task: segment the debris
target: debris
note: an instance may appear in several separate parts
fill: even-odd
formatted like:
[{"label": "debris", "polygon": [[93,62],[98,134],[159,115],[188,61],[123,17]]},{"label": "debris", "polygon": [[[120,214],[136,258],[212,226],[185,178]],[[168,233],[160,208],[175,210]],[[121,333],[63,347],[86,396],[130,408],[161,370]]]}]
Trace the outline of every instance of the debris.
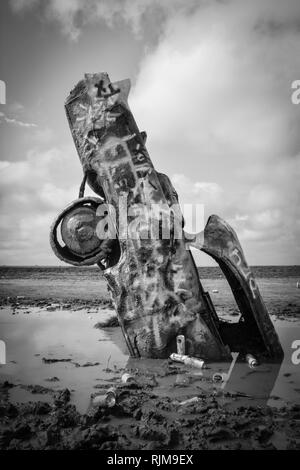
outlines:
[{"label": "debris", "polygon": [[205,364],[203,360],[201,359],[196,358],[187,356],[188,355],[181,355],[174,353],[173,352],[170,356],[170,359],[176,362],[180,362],[186,365],[188,365],[199,368],[203,368]]},{"label": "debris", "polygon": [[59,310],[61,308],[60,304],[56,303],[58,304],[51,304],[48,306],[46,308],[47,311],[52,311]]},{"label": "debris", "polygon": [[189,399],[182,401],[178,403],[180,406],[189,405],[189,404],[198,403],[200,400],[200,398],[196,396],[194,397],[193,397]]},{"label": "debris", "polygon": [[252,355],[251,354],[247,354],[246,357],[246,361],[247,361],[250,368],[252,368],[252,369],[257,367],[258,366],[258,362],[256,358]]},{"label": "debris", "polygon": [[213,382],[219,383],[220,382],[224,382],[225,380],[224,374],[220,373],[214,373],[212,378]]},{"label": "debris", "polygon": [[106,407],[110,408],[116,405],[116,394],[115,390],[112,386],[111,388],[109,388],[105,394],[97,395],[93,397],[91,401],[91,405],[94,407]]},{"label": "debris", "polygon": [[[243,399],[240,403],[237,401],[234,407],[224,407],[223,394],[218,401],[208,393],[187,394],[182,402],[182,395],[177,395],[176,401],[167,396],[159,396],[146,389],[134,389],[130,391],[120,388],[117,392],[116,406],[98,405],[93,406],[91,398],[91,413],[81,414],[68,401],[71,392],[61,391],[59,405],[53,403],[56,397],[51,398],[50,403],[37,402],[12,404],[5,402],[0,403],[0,416],[5,424],[0,430],[0,449],[65,450],[107,450],[116,451],[148,448],[154,450],[178,448],[191,451],[193,449],[220,449],[220,445],[230,449],[265,449],[274,439],[281,449],[299,449],[296,422],[299,418],[300,406],[295,404],[283,409],[266,405],[257,406]],[[100,394],[107,394],[110,389],[104,389]]]},{"label": "debris", "polygon": [[121,378],[122,382],[125,383],[136,383],[136,381],[134,377],[130,374],[128,373],[124,373]]}]

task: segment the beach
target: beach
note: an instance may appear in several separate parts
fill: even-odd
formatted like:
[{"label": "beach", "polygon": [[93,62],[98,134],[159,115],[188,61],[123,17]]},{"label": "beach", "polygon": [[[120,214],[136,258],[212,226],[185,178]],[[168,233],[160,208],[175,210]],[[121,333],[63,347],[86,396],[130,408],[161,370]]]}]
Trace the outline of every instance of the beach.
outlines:
[{"label": "beach", "polygon": [[[254,370],[233,354],[231,363],[207,364],[204,369],[196,369],[166,360],[130,359],[122,334],[115,320],[115,314],[100,270],[93,268],[37,267],[1,267],[0,272],[0,339],[6,343],[6,363],[0,366],[1,385],[0,426],[0,447],[4,449],[240,449],[299,449],[300,389],[299,365],[292,361],[293,343],[300,338],[300,289],[296,288],[300,277],[299,267],[253,267],[254,272],[265,303],[280,339],[285,355],[281,364],[262,364]],[[235,322],[239,317],[239,312],[227,283],[218,268],[200,268],[199,272],[203,286],[209,292],[220,318]],[[115,406],[92,407],[93,396],[105,395],[112,386],[117,399]],[[135,379],[130,383],[124,383],[121,378],[126,371]],[[222,374],[222,380],[218,382],[213,379],[216,373]]]}]

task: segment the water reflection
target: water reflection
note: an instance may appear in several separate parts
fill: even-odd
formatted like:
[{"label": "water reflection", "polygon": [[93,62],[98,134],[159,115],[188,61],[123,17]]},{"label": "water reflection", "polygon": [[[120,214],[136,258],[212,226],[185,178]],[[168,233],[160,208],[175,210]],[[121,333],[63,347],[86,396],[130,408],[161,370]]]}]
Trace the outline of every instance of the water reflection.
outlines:
[{"label": "water reflection", "polygon": [[[291,359],[293,351],[291,347],[293,341],[300,339],[300,323],[277,320],[275,326],[285,353],[284,360],[279,364],[263,364],[252,370],[235,354],[231,363],[220,363],[208,364],[208,368],[202,370],[189,368],[178,364],[168,366],[167,361],[129,358],[125,343],[120,330],[116,328],[102,330],[93,328],[96,323],[112,313],[111,311],[97,310],[93,312],[61,310],[50,312],[34,309],[27,315],[21,312],[14,316],[8,308],[0,311],[0,338],[5,341],[7,348],[7,364],[0,366],[1,381],[7,380],[18,386],[9,390],[11,401],[49,400],[52,393],[33,394],[20,386],[32,384],[41,385],[55,391],[66,387],[72,390],[72,400],[81,412],[85,412],[88,406],[91,394],[111,384],[119,383],[124,368],[129,368],[143,380],[149,381],[153,387],[153,393],[163,396],[167,395],[177,400],[208,393],[215,393],[226,404],[233,406],[240,403],[281,406],[286,402],[300,403],[300,388],[299,365],[293,364]],[[212,377],[217,372],[223,373],[225,381],[219,383],[213,382]],[[67,359],[63,362],[45,363],[42,359]],[[48,381],[56,376],[59,381]]]},{"label": "water reflection", "polygon": [[[177,398],[181,396],[196,396],[203,391],[217,396],[233,406],[236,402],[239,407],[243,403],[247,405],[253,405],[281,407],[287,403],[300,403],[300,384],[299,365],[293,364],[291,359],[293,351],[291,347],[296,338],[300,338],[300,323],[285,321],[276,321],[276,328],[285,354],[282,362],[272,363],[264,363],[252,369],[238,353],[232,353],[232,363],[210,363],[202,370],[187,367],[174,362],[174,368],[178,374],[166,373],[165,361],[129,358],[126,367],[142,377],[153,374],[157,377],[158,383],[155,393],[162,395],[167,395]],[[213,377],[216,373],[222,374],[223,381],[214,382]]]}]

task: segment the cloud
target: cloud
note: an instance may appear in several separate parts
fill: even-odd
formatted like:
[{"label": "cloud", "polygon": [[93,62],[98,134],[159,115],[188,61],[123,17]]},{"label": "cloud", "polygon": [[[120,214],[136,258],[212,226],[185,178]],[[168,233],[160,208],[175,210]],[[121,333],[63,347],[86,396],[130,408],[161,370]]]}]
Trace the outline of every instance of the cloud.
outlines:
[{"label": "cloud", "polygon": [[[38,7],[41,19],[58,23],[63,34],[72,40],[79,40],[83,30],[91,25],[100,25],[104,22],[111,27],[117,27],[119,21],[127,23],[134,33],[142,36],[144,27],[155,14],[157,18],[157,45],[148,50],[139,66],[139,73],[128,100],[140,129],[149,132],[147,145],[155,167],[171,176],[182,202],[204,203],[206,218],[214,212],[230,222],[238,233],[249,261],[253,264],[300,263],[299,185],[300,137],[300,107],[291,103],[291,83],[299,78],[300,62],[300,0],[254,0],[250,2],[231,1],[145,0],[104,1],[88,0],[51,0],[47,2],[10,0],[14,11],[19,14]],[[61,190],[60,198],[65,200],[63,179],[74,163],[57,148],[41,154],[41,164],[36,154],[29,154],[19,166],[11,167],[8,180],[16,178],[24,201],[23,211],[29,210],[33,193],[40,209],[54,211],[51,201],[55,192]],[[26,183],[21,183],[24,172],[27,177],[32,173],[44,183],[31,193]],[[69,167],[60,173],[61,159],[68,162]],[[19,195],[10,192],[15,205]],[[69,180],[76,184],[71,174]]]},{"label": "cloud", "polygon": [[144,24],[151,15],[159,15],[160,22],[176,12],[183,10],[188,10],[200,3],[195,0],[186,1],[182,0],[165,0],[162,2],[158,0],[50,0],[44,2],[41,0],[9,0],[13,11],[18,14],[25,13],[34,8],[39,8],[44,19],[58,23],[62,33],[68,37],[71,41],[77,41],[85,27],[92,24],[104,22],[111,28],[117,26],[119,21],[121,20],[128,24],[134,33],[138,35],[142,34]]},{"label": "cloud", "polygon": [[194,181],[190,178],[183,174],[175,174],[171,176],[172,185],[173,184],[179,192],[187,198],[194,200],[194,201],[199,200],[205,204],[208,200],[214,200],[220,198],[222,195],[223,190],[221,186],[214,182]]},{"label": "cloud", "polygon": [[41,120],[41,114],[30,107],[27,108],[19,102],[15,101],[5,105],[4,111],[0,111],[0,134],[2,157],[11,160],[21,158],[28,149],[34,146],[41,146],[45,147],[51,145],[51,143],[57,141],[57,133],[55,134],[53,129],[46,125],[45,119]]},{"label": "cloud", "polygon": [[78,196],[78,190],[82,175],[81,166],[75,151],[71,146],[60,149],[52,148],[44,152],[36,149],[29,152],[24,160],[16,162],[2,161],[0,165],[0,206],[1,220],[0,255],[2,263],[17,264],[56,264],[57,260],[49,245],[49,232],[50,226],[57,214],[68,204]]},{"label": "cloud", "polygon": [[37,126],[36,124],[22,121],[19,120],[14,118],[10,118],[6,116],[3,112],[0,112],[0,125],[2,120],[8,124],[11,124],[17,126],[27,128],[36,128]]},{"label": "cloud", "polygon": [[202,3],[193,13],[179,12],[168,19],[164,33],[157,47],[144,58],[136,83],[130,98],[130,106],[140,127],[148,132],[148,148],[156,166],[173,177],[173,183],[182,200],[204,202],[206,217],[215,212],[230,222],[237,231],[251,263],[296,263],[300,261],[299,240],[299,183],[300,142],[299,135],[300,117],[299,108],[291,103],[291,82],[299,76],[300,58],[298,52],[300,45],[300,3],[295,1],[284,3],[267,1],[246,3],[233,1]]},{"label": "cloud", "polygon": [[39,0],[10,0],[10,4],[14,12],[18,13],[24,10],[28,10],[39,3]]}]

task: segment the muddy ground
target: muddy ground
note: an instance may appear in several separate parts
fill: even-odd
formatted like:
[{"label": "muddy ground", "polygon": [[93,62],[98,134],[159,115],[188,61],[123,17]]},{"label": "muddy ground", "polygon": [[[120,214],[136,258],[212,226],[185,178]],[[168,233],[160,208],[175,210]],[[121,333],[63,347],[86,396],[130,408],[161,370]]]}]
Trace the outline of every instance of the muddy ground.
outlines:
[{"label": "muddy ground", "polygon": [[[136,385],[119,384],[115,386],[116,396],[116,404],[112,408],[91,406],[87,414],[79,414],[75,406],[69,403],[71,394],[68,388],[55,393],[50,403],[41,401],[21,404],[12,404],[7,400],[8,390],[14,385],[7,382],[1,384],[0,424],[0,448],[9,450],[20,449],[89,449],[97,450],[106,449],[150,449],[154,450],[165,449],[300,449],[300,405],[285,406],[277,409],[266,406],[257,406],[234,393],[218,391],[208,394],[200,390],[191,403],[180,402],[168,396],[162,397],[155,394],[155,379],[151,375],[138,377]],[[165,374],[177,373],[173,365],[166,362]]]},{"label": "muddy ground", "polygon": [[[300,449],[300,405],[288,402],[281,406],[281,402],[275,407],[267,405],[268,400],[256,401],[250,396],[213,385],[212,377],[202,379],[209,381],[209,387],[202,386],[203,382],[196,385],[192,395],[186,386],[185,378],[189,378],[189,373],[167,359],[157,374],[150,370],[129,369],[136,379],[133,385],[122,384],[121,377],[126,369],[114,369],[114,378],[109,382],[90,387],[92,394],[105,394],[107,389],[113,385],[116,395],[116,403],[113,407],[91,406],[87,412],[81,414],[72,402],[74,390],[64,388],[62,381],[55,375],[45,375],[47,381],[43,384],[29,383],[21,385],[4,379],[0,385],[0,449],[131,449],[150,449],[154,450],[181,449]],[[59,289],[56,279],[50,291],[48,278],[43,285],[41,280],[34,282],[26,279],[12,280],[3,279],[1,283],[0,302],[1,309],[10,309],[13,318],[31,313],[34,307],[47,312],[83,310],[82,314],[104,309],[111,311],[110,327],[116,325],[114,313],[103,281],[96,279],[94,285],[87,281],[84,285],[78,281]],[[300,290],[295,288],[295,280],[275,280],[271,282],[260,280],[262,290],[269,311],[275,318],[289,320],[292,329],[300,317],[299,300]],[[220,279],[207,280],[205,286],[210,293],[219,315],[225,314],[234,317],[239,314],[229,291],[224,289],[224,281]],[[96,369],[96,363],[75,363],[66,357],[46,356],[44,363],[46,368],[52,366],[46,362],[66,360],[66,367],[72,367],[76,370]],[[32,397],[32,401],[20,402],[10,400],[11,392],[22,386]],[[162,394],[156,380],[174,378],[173,392]],[[285,374],[287,382],[292,378]],[[77,369],[76,364],[85,369]],[[191,402],[183,403],[191,398]],[[182,380],[174,379],[181,376]]]}]

